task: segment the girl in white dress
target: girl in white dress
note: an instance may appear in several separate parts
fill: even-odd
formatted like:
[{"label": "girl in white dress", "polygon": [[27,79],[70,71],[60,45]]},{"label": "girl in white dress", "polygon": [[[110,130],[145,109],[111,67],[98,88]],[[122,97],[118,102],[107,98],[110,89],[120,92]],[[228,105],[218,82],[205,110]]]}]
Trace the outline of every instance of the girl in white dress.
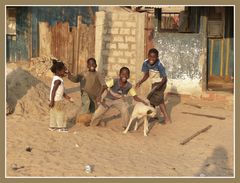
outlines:
[{"label": "girl in white dress", "polygon": [[63,62],[53,60],[53,64],[51,68],[51,70],[54,74],[51,86],[50,93],[50,100],[49,107],[51,108],[50,111],[50,119],[49,130],[52,131],[66,132],[68,131],[66,127],[66,122],[64,119],[65,112],[64,111],[64,107],[63,98],[65,98],[71,101],[72,101],[71,97],[65,94],[64,89],[64,84],[63,77],[67,76],[66,75],[66,70],[67,70]]}]

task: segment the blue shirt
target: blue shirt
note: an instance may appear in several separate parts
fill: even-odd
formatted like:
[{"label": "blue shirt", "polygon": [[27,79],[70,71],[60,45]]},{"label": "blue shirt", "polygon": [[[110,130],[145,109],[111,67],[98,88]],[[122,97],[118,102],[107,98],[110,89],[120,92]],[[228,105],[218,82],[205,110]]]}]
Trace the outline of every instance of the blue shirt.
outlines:
[{"label": "blue shirt", "polygon": [[164,66],[162,64],[159,59],[158,59],[155,64],[151,65],[148,62],[148,60],[145,60],[142,66],[142,72],[147,73],[145,72],[149,72],[150,76],[150,78],[154,77],[155,78],[160,77],[158,78],[167,77]]}]

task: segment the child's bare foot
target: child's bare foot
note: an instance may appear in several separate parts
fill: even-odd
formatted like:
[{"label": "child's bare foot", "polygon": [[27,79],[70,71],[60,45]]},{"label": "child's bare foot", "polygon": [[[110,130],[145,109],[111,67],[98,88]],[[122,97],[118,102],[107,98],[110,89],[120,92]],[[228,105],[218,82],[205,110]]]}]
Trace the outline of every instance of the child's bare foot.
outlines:
[{"label": "child's bare foot", "polygon": [[162,121],[159,123],[163,125],[170,124],[173,122],[169,119],[167,119]]},{"label": "child's bare foot", "polygon": [[164,122],[164,124],[171,124],[173,122],[169,119],[166,119]]}]

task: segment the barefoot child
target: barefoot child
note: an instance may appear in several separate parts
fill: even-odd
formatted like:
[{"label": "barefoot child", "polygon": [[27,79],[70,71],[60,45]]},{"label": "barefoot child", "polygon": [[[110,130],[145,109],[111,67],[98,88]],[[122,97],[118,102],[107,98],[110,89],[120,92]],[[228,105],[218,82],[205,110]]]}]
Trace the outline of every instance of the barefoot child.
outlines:
[{"label": "barefoot child", "polygon": [[107,87],[106,86],[104,79],[96,70],[97,64],[96,65],[96,60],[93,58],[89,58],[87,61],[87,65],[88,71],[83,72],[75,76],[71,75],[70,71],[69,73],[68,71],[68,79],[76,83],[80,82],[81,92],[81,97],[82,103],[81,110],[80,114],[92,113],[96,110],[97,106],[97,98],[100,97],[100,93],[103,87]]},{"label": "barefoot child", "polygon": [[150,103],[154,107],[159,105],[160,109],[163,114],[165,119],[164,123],[169,123],[171,122],[166,110],[166,107],[164,101],[164,92],[166,88],[167,84],[167,76],[165,72],[165,69],[158,58],[158,50],[157,50],[153,48],[149,50],[148,55],[148,59],[144,61],[144,62],[142,66],[142,72],[144,72],[144,75],[142,79],[137,83],[136,87],[138,88],[145,81],[149,78],[151,79],[152,87],[152,91],[148,94],[147,98],[149,99]]},{"label": "barefoot child", "polygon": [[126,67],[122,67],[120,70],[119,74],[119,78],[109,80],[107,83],[107,87],[102,89],[101,93],[103,93],[107,88],[108,87],[109,89],[107,93],[107,94],[98,107],[93,116],[90,124],[91,126],[95,126],[99,124],[101,119],[105,112],[107,112],[111,107],[115,107],[116,108],[120,111],[122,120],[122,127],[125,129],[127,126],[129,120],[128,105],[123,99],[128,93],[137,101],[142,102],[147,105],[147,103],[142,100],[137,96],[136,92],[132,86],[127,80],[130,76],[130,70]]},{"label": "barefoot child", "polygon": [[63,62],[61,62],[54,60],[52,65],[51,70],[54,74],[51,86],[50,93],[50,102],[49,107],[51,108],[50,111],[50,121],[49,130],[52,131],[58,130],[60,132],[67,132],[66,123],[64,120],[64,107],[63,98],[65,98],[69,100],[71,100],[71,97],[67,96],[64,92],[64,83],[62,78],[66,75],[65,74],[66,68]]}]

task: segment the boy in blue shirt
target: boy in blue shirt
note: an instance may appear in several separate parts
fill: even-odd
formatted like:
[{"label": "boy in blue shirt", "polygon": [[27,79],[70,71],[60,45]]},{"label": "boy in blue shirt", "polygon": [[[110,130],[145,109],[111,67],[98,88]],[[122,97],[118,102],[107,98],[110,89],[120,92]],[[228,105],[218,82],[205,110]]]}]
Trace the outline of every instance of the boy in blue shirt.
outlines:
[{"label": "boy in blue shirt", "polygon": [[148,55],[148,59],[144,61],[143,65],[142,66],[142,72],[144,72],[144,76],[143,77],[136,85],[137,88],[145,81],[149,78],[151,79],[152,86],[152,90],[151,91],[148,95],[147,97],[150,102],[151,105],[155,107],[159,105],[160,109],[164,116],[165,122],[164,120],[165,125],[167,123],[171,123],[171,121],[167,113],[166,108],[164,101],[164,92],[166,88],[167,84],[167,76],[165,72],[165,68],[164,67],[158,58],[158,52],[159,51],[154,48],[153,48],[149,50]]}]

